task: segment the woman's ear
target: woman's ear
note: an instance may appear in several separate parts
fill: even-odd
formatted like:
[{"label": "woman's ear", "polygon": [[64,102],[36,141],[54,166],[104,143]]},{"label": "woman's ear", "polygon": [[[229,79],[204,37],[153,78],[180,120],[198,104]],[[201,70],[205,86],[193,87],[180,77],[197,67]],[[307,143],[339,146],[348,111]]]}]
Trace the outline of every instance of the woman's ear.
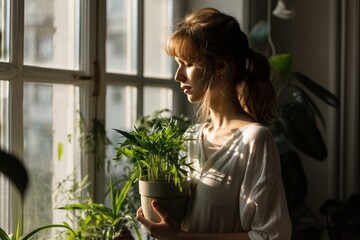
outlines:
[{"label": "woman's ear", "polygon": [[216,73],[217,75],[221,75],[225,72],[226,66],[226,65],[225,61],[221,60],[218,60],[216,66]]}]

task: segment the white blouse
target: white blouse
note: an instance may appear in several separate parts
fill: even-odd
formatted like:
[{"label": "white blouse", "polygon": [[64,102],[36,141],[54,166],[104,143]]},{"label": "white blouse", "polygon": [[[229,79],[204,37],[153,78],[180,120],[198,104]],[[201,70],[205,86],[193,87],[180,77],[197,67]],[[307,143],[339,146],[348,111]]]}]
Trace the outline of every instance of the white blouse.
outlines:
[{"label": "white blouse", "polygon": [[279,155],[271,133],[269,129],[257,123],[253,123],[239,129],[228,138],[220,149],[219,149],[206,160],[203,142],[201,136],[204,125],[195,125],[189,132],[189,136],[192,140],[187,142],[188,151],[187,156],[196,171],[191,172],[192,182],[192,189],[189,203],[182,227],[186,232],[219,233],[248,232],[249,237],[254,240],[273,239],[287,240],[291,238],[291,224],[288,212],[284,189],[281,176],[281,169]]}]

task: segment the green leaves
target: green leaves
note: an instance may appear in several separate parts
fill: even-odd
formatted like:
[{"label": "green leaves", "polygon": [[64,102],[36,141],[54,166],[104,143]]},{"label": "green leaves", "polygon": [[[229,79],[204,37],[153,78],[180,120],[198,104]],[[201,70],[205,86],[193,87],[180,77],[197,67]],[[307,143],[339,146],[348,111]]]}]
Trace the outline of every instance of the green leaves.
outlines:
[{"label": "green leaves", "polygon": [[331,106],[335,107],[339,107],[339,101],[337,97],[305,75],[298,72],[291,72],[292,56],[289,54],[282,54],[269,57],[269,61],[273,70],[273,80],[274,87],[278,92],[278,116],[272,128],[279,150],[284,153],[292,147],[286,142],[288,141],[298,150],[311,157],[318,160],[325,160],[327,156],[327,149],[321,133],[317,125],[317,119],[319,119],[325,127],[325,121],[320,110],[307,92],[306,89]]},{"label": "green leaves", "polygon": [[81,218],[77,223],[79,229],[71,232],[67,232],[67,235],[72,237],[72,239],[100,239],[100,235],[104,239],[113,239],[113,236],[121,231],[121,229],[125,228],[131,225],[134,228],[139,240],[141,237],[139,231],[138,233],[137,225],[133,218],[126,209],[125,202],[126,197],[132,184],[133,179],[129,179],[122,188],[117,188],[111,176],[109,186],[111,208],[108,207],[102,204],[91,202],[84,202],[71,204],[64,206],[58,209],[74,211],[78,210],[82,211]]},{"label": "green leaves", "polygon": [[286,138],[299,150],[308,155],[318,160],[324,160],[327,156],[327,149],[321,134],[316,124],[316,120],[313,113],[308,106],[301,92],[297,92],[299,93],[294,93],[293,101],[283,105],[280,110],[278,119],[276,120],[278,129],[276,131],[281,131]]},{"label": "green leaves", "polygon": [[293,59],[291,54],[282,54],[278,55],[270,56],[268,60],[271,66],[275,71],[275,72],[284,77],[285,76],[290,73]]},{"label": "green leaves", "polygon": [[24,235],[21,235],[21,219],[19,216],[18,220],[16,230],[14,234],[11,235],[13,236],[8,235],[4,230],[0,228],[0,239],[5,240],[26,240],[30,239],[35,235],[41,231],[52,228],[65,228],[72,232],[73,232],[72,228],[67,225],[63,224],[53,224],[40,227],[33,230],[29,233]]},{"label": "green leaves", "polygon": [[142,176],[146,176],[149,181],[173,182],[180,187],[186,172],[186,168],[190,169],[190,164],[187,164],[184,156],[181,156],[180,152],[186,150],[184,144],[187,140],[185,136],[185,132],[178,124],[178,120],[171,118],[169,119],[160,117],[152,122],[154,124],[150,127],[140,128],[135,127],[133,131],[127,132],[117,129],[113,129],[126,139],[115,148],[116,152],[115,160],[121,160],[123,156],[133,159],[135,161],[134,165],[133,176],[135,180],[139,180]]},{"label": "green leaves", "polygon": [[314,81],[305,75],[301,73],[297,72],[294,72],[294,77],[303,85],[314,94],[326,103],[335,108],[338,108],[340,104],[338,98],[326,89],[318,84]]}]

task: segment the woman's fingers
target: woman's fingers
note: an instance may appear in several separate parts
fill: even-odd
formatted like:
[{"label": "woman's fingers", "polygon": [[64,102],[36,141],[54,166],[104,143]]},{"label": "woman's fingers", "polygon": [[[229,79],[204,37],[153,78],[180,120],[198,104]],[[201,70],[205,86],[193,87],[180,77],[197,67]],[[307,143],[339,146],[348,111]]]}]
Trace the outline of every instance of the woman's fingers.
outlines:
[{"label": "woman's fingers", "polygon": [[152,206],[152,207],[154,210],[159,216],[163,221],[165,217],[165,219],[168,218],[168,214],[160,207],[157,201],[154,200],[151,202]]},{"label": "woman's fingers", "polygon": [[157,214],[158,214],[161,219],[162,220],[158,223],[153,222],[146,219],[145,219],[142,208],[140,207],[137,211],[137,220],[144,225],[144,226],[152,237],[159,239],[172,239],[173,235],[180,231],[180,225],[175,222],[160,206],[157,201],[152,201],[152,207]]},{"label": "woman's fingers", "polygon": [[172,217],[168,215],[168,213],[164,211],[158,203],[159,202],[155,201],[156,200],[152,201],[152,206],[155,212],[160,216],[161,220],[161,222],[163,222],[169,226],[170,226],[176,229],[179,229],[180,227],[172,218]]},{"label": "woman's fingers", "polygon": [[136,217],[139,222],[142,223],[147,229],[151,224],[153,222],[151,222],[146,219],[145,219],[141,206],[137,211]]}]

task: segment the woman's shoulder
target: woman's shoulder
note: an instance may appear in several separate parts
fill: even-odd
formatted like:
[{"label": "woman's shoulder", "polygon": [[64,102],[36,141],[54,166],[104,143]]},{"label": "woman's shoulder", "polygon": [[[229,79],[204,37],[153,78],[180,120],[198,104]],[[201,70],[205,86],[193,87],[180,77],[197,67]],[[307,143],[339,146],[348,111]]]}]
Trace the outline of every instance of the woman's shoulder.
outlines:
[{"label": "woman's shoulder", "polygon": [[243,136],[251,140],[262,140],[271,139],[272,141],[273,137],[270,128],[259,123],[251,123],[240,129]]},{"label": "woman's shoulder", "polygon": [[201,132],[201,131],[205,125],[207,123],[195,123],[197,124],[190,125],[187,130],[187,133],[190,134],[195,134]]},{"label": "woman's shoulder", "polygon": [[186,136],[192,138],[192,139],[197,138],[202,131],[202,130],[205,125],[205,123],[196,123],[198,124],[194,124],[188,127],[188,129],[186,131]]}]

